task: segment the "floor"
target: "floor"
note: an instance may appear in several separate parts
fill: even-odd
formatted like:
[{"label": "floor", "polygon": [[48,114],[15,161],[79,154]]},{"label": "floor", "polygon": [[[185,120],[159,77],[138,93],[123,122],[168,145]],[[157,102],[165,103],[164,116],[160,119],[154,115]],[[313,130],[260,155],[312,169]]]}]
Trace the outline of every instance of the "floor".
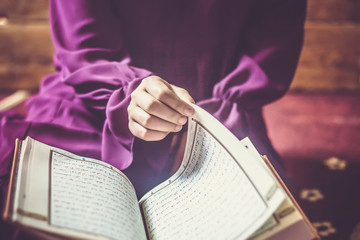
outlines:
[{"label": "floor", "polygon": [[349,239],[353,240],[360,239],[360,139],[360,95],[323,95],[289,94],[280,100],[265,107],[264,113],[268,127],[268,131],[273,144],[283,158],[288,171],[292,176],[297,188],[293,190],[294,196],[323,239],[332,239],[336,240]]}]

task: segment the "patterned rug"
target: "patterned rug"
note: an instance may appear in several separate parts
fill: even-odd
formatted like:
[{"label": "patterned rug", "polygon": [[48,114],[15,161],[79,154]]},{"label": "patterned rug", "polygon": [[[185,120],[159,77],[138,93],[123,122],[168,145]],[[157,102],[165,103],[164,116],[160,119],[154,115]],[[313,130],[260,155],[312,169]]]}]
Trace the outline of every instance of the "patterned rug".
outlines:
[{"label": "patterned rug", "polygon": [[275,147],[283,158],[288,172],[292,177],[296,188],[292,189],[293,194],[313,225],[318,231],[323,240],[360,240],[360,106],[360,95],[322,95],[288,94],[283,99],[270,105],[265,108],[265,115],[269,129],[269,134]]}]

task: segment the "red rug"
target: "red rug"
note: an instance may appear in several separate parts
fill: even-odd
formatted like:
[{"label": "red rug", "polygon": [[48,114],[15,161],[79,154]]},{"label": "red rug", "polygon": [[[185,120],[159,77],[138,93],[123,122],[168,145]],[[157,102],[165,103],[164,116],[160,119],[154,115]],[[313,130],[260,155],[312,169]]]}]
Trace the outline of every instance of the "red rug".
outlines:
[{"label": "red rug", "polygon": [[349,239],[353,240],[360,239],[360,106],[360,95],[320,95],[288,94],[281,100],[266,107],[264,113],[269,130],[269,134],[275,147],[284,159],[287,170],[292,176],[297,189],[292,189],[294,196],[310,220],[317,229],[322,239],[341,240]]}]

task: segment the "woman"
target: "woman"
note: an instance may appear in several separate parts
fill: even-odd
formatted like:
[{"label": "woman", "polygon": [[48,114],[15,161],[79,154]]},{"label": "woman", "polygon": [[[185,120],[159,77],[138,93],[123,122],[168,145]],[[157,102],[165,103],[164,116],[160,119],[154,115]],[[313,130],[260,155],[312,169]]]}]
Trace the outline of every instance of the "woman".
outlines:
[{"label": "woman", "polygon": [[266,129],[262,116],[262,106],[282,96],[288,89],[296,67],[303,40],[303,27],[305,15],[306,1],[263,0],[219,1],[212,0],[182,1],[130,1],[50,0],[50,23],[55,50],[54,61],[56,72],[45,78],[42,82],[39,93],[27,102],[28,114],[25,118],[6,112],[1,114],[0,153],[1,200],[3,201],[7,189],[14,139],[29,136],[46,143],[78,154],[103,160],[125,171],[140,195],[169,176],[174,161],[171,156],[177,151],[179,138],[178,132],[183,133],[186,117],[194,114],[189,102],[195,102],[218,119],[240,139],[248,135],[261,154],[267,154],[277,170],[281,172],[282,165],[267,136]]}]

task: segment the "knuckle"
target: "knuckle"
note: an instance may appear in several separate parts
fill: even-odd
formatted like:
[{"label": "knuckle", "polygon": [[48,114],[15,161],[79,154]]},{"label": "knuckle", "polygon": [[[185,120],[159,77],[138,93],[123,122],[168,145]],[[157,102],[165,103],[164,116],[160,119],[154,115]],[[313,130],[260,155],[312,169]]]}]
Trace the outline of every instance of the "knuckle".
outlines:
[{"label": "knuckle", "polygon": [[145,84],[145,85],[149,83],[150,81],[151,83],[152,76],[151,76],[144,78],[141,82],[141,84]]},{"label": "knuckle", "polygon": [[143,129],[141,128],[135,127],[134,123],[131,119],[128,124],[130,132],[136,137],[140,138],[141,139],[146,140],[148,134],[147,129]]},{"label": "knuckle", "polygon": [[169,90],[162,89],[158,91],[154,94],[156,94],[156,98],[160,100],[161,101],[165,101],[169,99],[169,97],[171,94],[169,91]]},{"label": "knuckle", "polygon": [[155,97],[160,100],[164,99],[165,94],[164,90],[160,89],[155,92]]},{"label": "knuckle", "polygon": [[137,91],[136,90],[134,91],[130,94],[131,100],[135,100],[136,99]]},{"label": "knuckle", "polygon": [[153,81],[155,81],[160,82],[162,80],[159,76],[153,75],[149,76],[149,78]]},{"label": "knuckle", "polygon": [[156,109],[156,103],[153,101],[149,101],[145,103],[144,106],[144,110],[146,111],[150,111],[154,109],[155,107]]},{"label": "knuckle", "polygon": [[139,135],[138,134],[136,128],[133,127],[133,124],[131,120],[129,120],[128,127],[131,133],[135,136]]},{"label": "knuckle", "polygon": [[147,141],[151,140],[150,135],[151,135],[149,131],[150,130],[145,129],[144,131],[141,131],[141,138],[146,141]]},{"label": "knuckle", "polygon": [[150,75],[152,76],[147,77],[142,80],[142,83],[146,84],[145,85],[153,83],[153,82],[158,80],[158,77],[154,75]]},{"label": "knuckle", "polygon": [[131,115],[132,109],[131,105],[128,105],[127,110],[129,117]]},{"label": "knuckle", "polygon": [[146,133],[147,132],[138,130],[137,133],[138,137],[145,140],[146,134]]},{"label": "knuckle", "polygon": [[144,139],[144,141],[147,135],[147,131],[146,129],[144,130],[137,129],[135,132],[136,133],[135,136],[141,139]]},{"label": "knuckle", "polygon": [[189,93],[186,89],[182,88],[179,89],[179,90],[182,94],[189,95]]},{"label": "knuckle", "polygon": [[147,115],[143,117],[142,122],[143,126],[148,127],[152,124],[152,119],[151,115]]}]

